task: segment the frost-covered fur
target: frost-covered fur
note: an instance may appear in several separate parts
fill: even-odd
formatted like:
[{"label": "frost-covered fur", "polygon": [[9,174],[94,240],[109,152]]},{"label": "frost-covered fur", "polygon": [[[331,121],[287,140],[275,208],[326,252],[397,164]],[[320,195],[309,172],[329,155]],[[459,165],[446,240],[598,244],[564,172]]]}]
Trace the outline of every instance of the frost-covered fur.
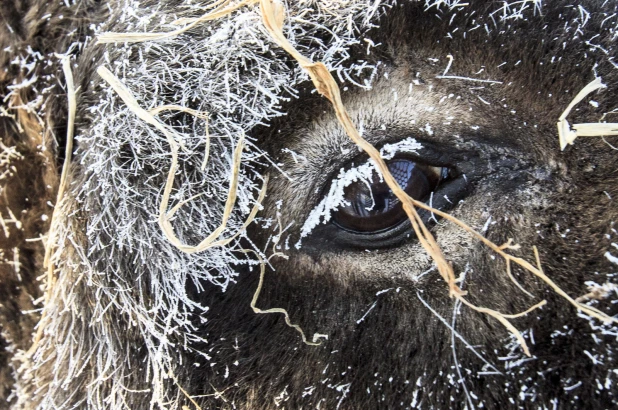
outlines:
[{"label": "frost-covered fur", "polygon": [[[302,227],[341,168],[358,156],[325,100],[315,94],[303,71],[269,40],[255,5],[171,39],[148,43],[96,45],[93,36],[106,31],[170,31],[174,20],[204,14],[203,2],[110,0],[96,1],[17,2],[0,6],[5,23],[0,29],[2,85],[6,98],[0,118],[9,173],[2,174],[2,214],[5,224],[2,282],[2,393],[15,408],[292,408],[528,408],[613,407],[616,401],[618,328],[586,318],[529,274],[515,270],[517,278],[535,297],[526,296],[505,277],[503,264],[452,225],[439,222],[432,229],[475,304],[515,313],[544,298],[549,305],[513,323],[524,331],[533,356],[527,359],[499,322],[455,304],[419,244],[412,238],[375,251],[343,246],[344,234],[331,224],[320,224],[298,244]],[[418,152],[426,161],[455,166],[470,179],[463,202],[450,211],[500,244],[510,237],[522,244],[521,256],[531,259],[531,245],[538,245],[545,272],[574,298],[604,285],[608,297],[588,302],[615,315],[616,233],[618,186],[615,150],[600,138],[579,139],[563,153],[558,148],[555,122],[576,93],[598,74],[609,87],[579,105],[570,122],[614,121],[612,110],[618,109],[615,41],[618,34],[615,2],[595,2],[574,6],[564,3],[437,2],[324,1],[289,1],[285,34],[303,54],[326,63],[340,81],[346,106],[365,137],[378,147],[414,136],[424,148]],[[219,226],[229,187],[233,148],[246,133],[236,205],[220,240],[241,233],[230,243],[193,254],[182,253],[164,235],[156,221],[172,154],[164,135],[138,118],[94,70],[105,65],[124,83],[146,110],[170,103],[209,113],[209,120],[167,109],[158,118],[173,129],[181,147],[170,207],[188,200],[171,221],[181,242],[195,245]],[[75,153],[67,193],[53,222],[55,228],[54,283],[41,320],[42,336],[30,353],[31,333],[43,302],[36,278],[42,274],[42,236],[48,228],[66,129],[66,106],[58,54],[71,55],[78,93]],[[320,347],[306,346],[280,315],[256,315],[249,306],[258,278],[257,254],[269,261],[259,308],[283,307],[309,336],[317,332],[329,335]],[[242,229],[267,175],[271,178],[261,214],[246,234]],[[451,55],[453,61],[447,75],[493,81],[442,77]],[[209,161],[202,167],[208,134],[210,141]]]}]

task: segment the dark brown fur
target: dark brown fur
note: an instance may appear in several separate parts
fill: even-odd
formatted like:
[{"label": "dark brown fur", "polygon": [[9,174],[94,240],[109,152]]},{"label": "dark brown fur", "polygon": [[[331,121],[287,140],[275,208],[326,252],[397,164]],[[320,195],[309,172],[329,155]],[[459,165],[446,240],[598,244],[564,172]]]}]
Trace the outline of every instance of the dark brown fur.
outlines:
[{"label": "dark brown fur", "polygon": [[[582,138],[560,153],[555,123],[576,92],[591,81],[595,59],[584,57],[589,48],[563,29],[579,12],[558,2],[545,6],[544,15],[511,23],[507,31],[487,34],[482,28],[451,40],[445,37],[452,27],[469,27],[491,21],[482,17],[494,4],[478,1],[476,15],[459,14],[451,27],[448,12],[437,18],[417,3],[396,7],[384,17],[372,37],[383,44],[371,58],[385,62],[381,72],[390,75],[377,81],[372,91],[344,91],[344,102],[355,120],[366,119],[367,138],[378,146],[390,137],[416,136],[432,145],[456,167],[467,167],[471,180],[470,194],[451,213],[480,229],[490,214],[495,222],[487,236],[497,244],[513,238],[524,247],[518,254],[532,261],[532,245],[538,245],[545,272],[571,296],[586,294],[585,281],[604,282],[605,275],[618,269],[603,256],[618,239],[611,225],[618,220],[618,173],[615,152],[599,138]],[[284,307],[309,336],[317,332],[330,336],[320,347],[305,346],[279,315],[255,315],[248,305],[257,284],[257,270],[242,272],[239,281],[224,294],[209,286],[206,292],[193,291],[195,298],[212,307],[201,330],[209,342],[202,348],[213,360],[186,353],[181,383],[206,408],[289,409],[312,408],[366,409],[381,408],[465,408],[467,399],[454,368],[452,334],[421,302],[418,295],[450,322],[454,306],[436,271],[415,283],[405,273],[430,267],[427,259],[414,238],[392,248],[371,251],[341,248],[332,242],[331,231],[316,229],[299,250],[288,250],[289,259],[272,259],[258,307]],[[528,338],[534,359],[510,369],[499,366],[505,375],[476,376],[484,364],[458,340],[454,341],[468,388],[487,409],[552,407],[555,399],[558,408],[613,408],[616,403],[618,376],[608,371],[617,367],[616,340],[593,330],[568,303],[524,271],[515,270],[515,275],[536,297],[528,298],[503,276],[504,265],[492,258],[479,244],[443,223],[432,228],[458,273],[471,266],[465,286],[473,303],[506,312],[521,311],[542,298],[549,302],[541,311],[513,321],[517,329],[532,329],[534,343]],[[0,246],[9,260],[13,248],[20,248],[20,281],[12,265],[0,264],[0,349],[0,398],[9,396],[12,384],[12,349],[27,349],[37,315],[19,313],[34,308],[32,300],[42,296],[36,277],[42,273],[41,242],[24,241],[44,234],[49,227],[40,215],[51,215],[57,181],[57,167],[62,159],[52,135],[63,145],[66,102],[58,86],[50,94],[44,128],[38,129],[36,119],[20,111],[15,119],[0,117],[3,144],[17,147],[24,157],[6,183],[0,205],[4,219],[9,208],[24,225],[5,239],[0,232]],[[282,226],[294,221],[290,243],[295,243],[303,220],[320,199],[321,189],[345,162],[333,154],[331,163],[297,165],[280,151],[286,147],[308,156],[327,149],[353,148],[342,133],[325,100],[310,93],[309,83],[301,98],[288,104],[286,117],[253,133],[263,147],[303,183],[295,185],[268,169],[272,181],[262,218],[276,218],[276,202],[283,199]],[[2,89],[26,77],[9,63],[29,45],[43,54],[66,50],[72,40],[62,37],[72,27],[79,27],[77,38],[85,36],[88,23],[102,18],[105,7],[93,1],[69,10],[38,1],[0,5],[1,16],[14,30],[0,26],[0,48],[13,47],[0,55]],[[457,319],[457,331],[497,366],[508,356],[524,358],[519,348],[506,349],[507,331],[493,319],[464,308]],[[439,123],[440,113],[407,112],[405,103],[392,104],[387,97],[393,87],[403,93],[419,71],[421,81],[436,88],[415,98],[421,100],[449,94],[465,96],[446,108],[460,115],[463,123],[445,125],[430,138],[418,131],[426,122]],[[583,102],[570,119],[571,123],[597,121],[599,114],[617,108],[618,70],[606,61],[595,69],[610,89],[594,95],[599,110]],[[493,103],[489,106],[468,92],[471,83],[435,79],[444,69],[448,53],[455,57],[451,73],[474,73],[484,65],[486,78],[498,78],[509,87],[481,90],[478,95]],[[77,78],[83,93],[79,129],[88,129],[87,103],[97,97],[88,84],[101,51],[94,47],[76,51],[84,69]],[[250,236],[262,249],[273,231],[253,225]],[[131,408],[149,408],[149,393],[135,393]],[[616,305],[607,300],[595,305],[610,314],[618,313]],[[599,12],[589,22],[599,33],[605,16]],[[603,365],[595,365],[584,352],[603,356]],[[383,121],[388,123],[390,136],[380,131]],[[579,381],[583,384],[573,391],[563,389]],[[57,64],[46,69],[60,77]],[[51,12],[51,20],[42,22],[39,17]],[[593,14],[598,2],[585,5]],[[25,90],[21,97],[25,101],[32,97]],[[598,387],[608,378],[610,387]],[[364,44],[356,56],[364,57]],[[48,151],[39,150],[44,140]]]}]

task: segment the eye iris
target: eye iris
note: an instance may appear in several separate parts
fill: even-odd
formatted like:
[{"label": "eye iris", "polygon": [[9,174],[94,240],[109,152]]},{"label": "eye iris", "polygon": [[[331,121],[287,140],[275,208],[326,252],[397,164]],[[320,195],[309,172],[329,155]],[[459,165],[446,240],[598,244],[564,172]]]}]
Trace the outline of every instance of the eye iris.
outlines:
[{"label": "eye iris", "polygon": [[[336,211],[333,216],[335,223],[344,229],[357,232],[373,233],[390,228],[398,224],[406,218],[405,212],[399,200],[381,178],[375,172],[371,181],[358,181],[349,185],[344,191],[344,197],[347,203]],[[419,164],[413,161],[404,159],[395,159],[387,162],[389,170],[397,182],[409,196],[418,200],[423,200],[436,188],[441,179],[442,169]]]}]

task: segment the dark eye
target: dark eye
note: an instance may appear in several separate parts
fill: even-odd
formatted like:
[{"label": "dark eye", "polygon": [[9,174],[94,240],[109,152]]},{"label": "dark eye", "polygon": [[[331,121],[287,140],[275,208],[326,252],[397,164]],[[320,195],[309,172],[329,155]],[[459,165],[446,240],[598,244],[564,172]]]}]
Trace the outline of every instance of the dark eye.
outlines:
[{"label": "dark eye", "polygon": [[[348,231],[358,233],[376,233],[387,230],[399,224],[407,218],[401,203],[387,185],[375,171],[370,181],[357,181],[344,188],[344,194],[345,204],[337,209],[332,216],[335,224]],[[386,162],[391,174],[408,195],[417,200],[426,200],[448,174],[448,168],[430,166],[418,163],[408,159],[393,159]]]}]

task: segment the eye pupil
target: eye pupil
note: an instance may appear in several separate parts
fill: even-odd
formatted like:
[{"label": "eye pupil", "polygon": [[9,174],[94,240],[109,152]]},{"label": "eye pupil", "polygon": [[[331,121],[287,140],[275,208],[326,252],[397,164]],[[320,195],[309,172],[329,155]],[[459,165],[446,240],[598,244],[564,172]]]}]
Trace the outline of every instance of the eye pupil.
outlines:
[{"label": "eye pupil", "polygon": [[[399,200],[384,181],[374,172],[373,176],[371,181],[356,181],[344,189],[344,197],[346,204],[338,209],[333,216],[335,223],[344,229],[355,232],[366,233],[373,233],[388,229],[402,222],[406,217],[405,213]],[[395,159],[387,162],[390,171],[394,178],[407,194],[418,200],[423,200],[438,186],[443,172],[442,168],[426,166],[407,159]]]}]

